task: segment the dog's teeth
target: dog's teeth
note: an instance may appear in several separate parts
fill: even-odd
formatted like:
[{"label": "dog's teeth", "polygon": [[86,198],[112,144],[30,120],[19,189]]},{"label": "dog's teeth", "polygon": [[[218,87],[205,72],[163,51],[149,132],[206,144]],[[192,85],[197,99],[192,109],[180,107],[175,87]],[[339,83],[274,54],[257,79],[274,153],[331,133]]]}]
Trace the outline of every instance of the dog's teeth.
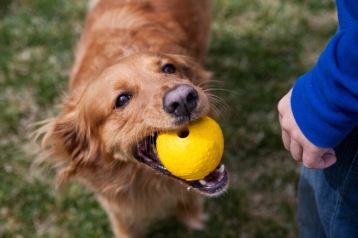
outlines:
[{"label": "dog's teeth", "polygon": [[199,180],[200,184],[204,185],[204,186],[208,183],[204,180]]},{"label": "dog's teeth", "polygon": [[216,169],[215,171],[222,173],[223,173],[225,169],[225,165],[223,164],[221,164],[220,168]]}]

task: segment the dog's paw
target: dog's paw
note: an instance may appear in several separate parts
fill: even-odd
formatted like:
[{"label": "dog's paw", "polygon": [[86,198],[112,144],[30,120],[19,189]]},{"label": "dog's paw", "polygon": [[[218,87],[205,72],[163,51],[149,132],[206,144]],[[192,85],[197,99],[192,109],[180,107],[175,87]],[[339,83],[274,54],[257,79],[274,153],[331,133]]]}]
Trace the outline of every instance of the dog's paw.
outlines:
[{"label": "dog's paw", "polygon": [[209,219],[210,218],[209,214],[205,213],[203,213],[196,217],[188,217],[184,222],[189,229],[192,230],[198,230],[200,231],[205,229],[205,224]]}]

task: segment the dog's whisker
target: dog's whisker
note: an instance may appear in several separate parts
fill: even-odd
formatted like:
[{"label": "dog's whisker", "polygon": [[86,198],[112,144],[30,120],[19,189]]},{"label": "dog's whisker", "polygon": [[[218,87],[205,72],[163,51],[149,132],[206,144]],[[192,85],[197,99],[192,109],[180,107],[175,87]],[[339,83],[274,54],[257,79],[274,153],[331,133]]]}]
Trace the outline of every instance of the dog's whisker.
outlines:
[{"label": "dog's whisker", "polygon": [[225,85],[225,87],[233,87],[235,86],[231,83],[228,83],[223,81],[212,79],[211,78],[209,82],[205,82],[207,83],[209,87]]},{"label": "dog's whisker", "polygon": [[214,104],[219,105],[223,107],[227,110],[231,111],[232,109],[226,102],[225,100],[224,100],[220,97],[216,95],[212,94],[207,94],[209,101],[213,103]]},{"label": "dog's whisker", "polygon": [[202,84],[203,85],[206,83],[208,83],[204,81],[196,85],[201,88],[202,88]]},{"label": "dog's whisker", "polygon": [[212,107],[211,107],[213,112],[216,117],[220,116],[224,118],[224,117],[221,111],[214,105],[212,105]]},{"label": "dog's whisker", "polygon": [[243,95],[239,92],[230,90],[221,88],[209,88],[204,90],[205,92],[216,91],[222,91],[232,93],[239,95]]},{"label": "dog's whisker", "polygon": [[215,102],[220,102],[224,105],[227,105],[226,101],[222,98],[214,94],[207,94],[208,98],[211,100],[215,100]]},{"label": "dog's whisker", "polygon": [[223,109],[227,110],[228,111],[232,111],[232,108],[229,106],[224,102],[220,100],[212,98],[213,99],[209,99],[213,105],[218,106]]}]

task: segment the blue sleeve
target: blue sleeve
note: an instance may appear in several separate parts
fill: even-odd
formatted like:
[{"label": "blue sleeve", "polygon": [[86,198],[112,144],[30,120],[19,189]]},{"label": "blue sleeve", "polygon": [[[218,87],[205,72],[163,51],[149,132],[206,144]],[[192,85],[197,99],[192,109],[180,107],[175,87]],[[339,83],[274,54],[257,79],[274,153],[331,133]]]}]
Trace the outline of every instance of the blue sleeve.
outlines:
[{"label": "blue sleeve", "polygon": [[291,105],[294,117],[301,130],[308,140],[317,146],[325,148],[332,148],[339,144],[343,139],[358,123],[358,22],[355,22],[351,27],[336,34],[330,41],[318,60],[314,68],[297,80],[293,88],[291,99]]}]

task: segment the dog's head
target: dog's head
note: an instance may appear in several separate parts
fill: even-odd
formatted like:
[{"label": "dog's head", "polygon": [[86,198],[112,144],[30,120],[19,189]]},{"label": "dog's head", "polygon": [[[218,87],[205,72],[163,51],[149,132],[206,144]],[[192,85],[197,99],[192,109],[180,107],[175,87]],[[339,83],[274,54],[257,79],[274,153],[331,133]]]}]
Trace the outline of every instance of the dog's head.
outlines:
[{"label": "dog's head", "polygon": [[63,146],[70,158],[71,166],[67,171],[69,175],[78,173],[80,168],[95,169],[101,159],[109,161],[118,160],[125,162],[140,163],[144,166],[150,167],[206,195],[218,195],[227,185],[227,174],[223,167],[217,169],[206,178],[200,181],[187,182],[174,176],[164,168],[157,155],[155,148],[155,140],[158,132],[177,129],[185,126],[191,121],[208,114],[210,110],[210,105],[205,90],[210,74],[206,72],[189,57],[148,52],[132,55],[121,60],[116,64],[106,69],[94,80],[89,83],[83,90],[69,97],[63,108],[62,113],[54,123],[52,133]]}]

